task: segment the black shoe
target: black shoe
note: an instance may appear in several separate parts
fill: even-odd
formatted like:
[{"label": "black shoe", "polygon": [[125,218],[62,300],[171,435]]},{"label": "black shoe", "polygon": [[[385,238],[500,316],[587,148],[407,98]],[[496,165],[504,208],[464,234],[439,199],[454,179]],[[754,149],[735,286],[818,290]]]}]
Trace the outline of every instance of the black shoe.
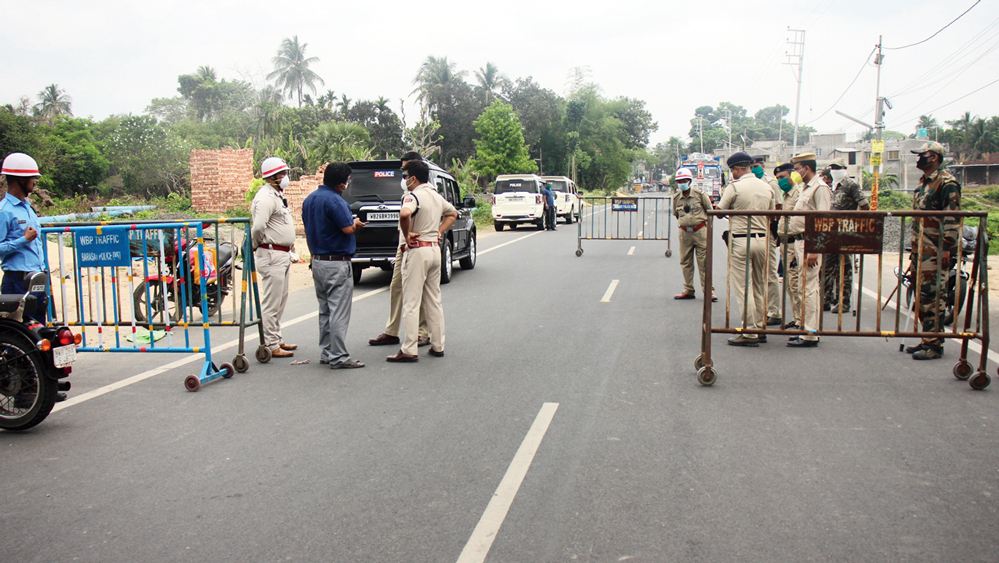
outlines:
[{"label": "black shoe", "polygon": [[919,345],[905,347],[904,351],[909,354],[913,354],[917,352],[922,351],[925,347],[921,344],[917,344]]},{"label": "black shoe", "polygon": [[728,340],[728,345],[734,346],[749,347],[759,347],[759,340],[757,339],[750,338],[745,335],[741,335],[734,338]]},{"label": "black shoe", "polygon": [[429,353],[431,356],[438,357],[443,357],[445,354],[443,350],[439,351],[435,350],[431,347],[430,351],[429,349]]},{"label": "black shoe", "polygon": [[800,328],[798,324],[794,321],[793,321],[784,327],[786,328],[784,329],[798,329]]},{"label": "black shoe", "polygon": [[763,334],[764,335],[759,335],[758,340],[759,343],[766,343],[767,341],[767,335]]},{"label": "black shoe", "polygon": [[932,347],[926,347],[912,354],[912,358],[915,360],[933,360],[942,358],[943,354],[942,348]]},{"label": "black shoe", "polygon": [[799,347],[803,348],[810,347],[817,347],[820,341],[814,340],[805,340],[799,337],[788,340],[786,345],[789,347]]},{"label": "black shoe", "polygon": [[829,305],[824,305],[823,307],[823,311],[825,312],[829,312],[831,310],[831,306]]},{"label": "black shoe", "polygon": [[767,326],[776,326],[781,324],[782,323],[782,319],[778,317],[768,317],[767,322]]}]

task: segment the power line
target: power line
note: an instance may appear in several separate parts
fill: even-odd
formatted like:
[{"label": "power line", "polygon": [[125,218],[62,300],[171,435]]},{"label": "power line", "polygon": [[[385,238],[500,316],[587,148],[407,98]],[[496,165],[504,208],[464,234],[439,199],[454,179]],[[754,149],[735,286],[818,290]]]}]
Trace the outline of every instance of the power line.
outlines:
[{"label": "power line", "polygon": [[897,97],[922,89],[930,87],[926,82],[928,78],[936,76],[941,70],[950,66],[955,62],[965,57],[973,54],[973,52],[983,45],[996,38],[999,34],[993,35],[986,39],[982,40],[999,22],[999,18],[997,18],[964,44],[935,65],[903,87],[896,92],[890,97]]},{"label": "power line", "polygon": [[918,45],[924,43],[928,41],[937,35],[951,25],[957,21],[966,14],[972,9],[979,4],[981,0],[977,0],[974,4],[956,18],[935,33],[929,37],[921,41],[912,44],[899,47],[892,48],[888,47],[882,47],[886,50],[899,50]]},{"label": "power line", "polygon": [[803,125],[808,125],[820,119],[834,109],[836,105],[840,102],[849,90],[851,89],[867,66],[871,56],[878,47],[874,47],[866,59],[861,68],[851,83],[836,101],[824,112],[816,118],[811,120]]},{"label": "power line", "polygon": [[999,78],[967,94],[931,110],[925,113],[925,115],[929,115],[947,106],[962,100],[984,89],[997,83],[999,83]]}]

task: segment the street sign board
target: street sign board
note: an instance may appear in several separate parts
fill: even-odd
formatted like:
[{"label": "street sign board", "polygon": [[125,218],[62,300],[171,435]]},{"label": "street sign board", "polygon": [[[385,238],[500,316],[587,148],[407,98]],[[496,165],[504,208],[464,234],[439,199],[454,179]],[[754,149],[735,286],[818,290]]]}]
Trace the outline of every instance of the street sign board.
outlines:
[{"label": "street sign board", "polygon": [[829,254],[880,254],[882,250],[884,223],[884,217],[880,215],[851,214],[847,216],[810,216],[806,218],[804,238],[807,252]]},{"label": "street sign board", "polygon": [[110,227],[106,226],[79,230],[74,234],[75,238],[74,243],[77,253],[79,267],[126,267],[131,265],[128,227]]},{"label": "street sign board", "polygon": [[612,198],[612,211],[633,212],[637,212],[638,205],[637,202],[637,198]]},{"label": "street sign board", "polygon": [[882,163],[882,154],[880,153],[876,153],[871,155],[870,160],[870,164],[873,166],[880,166]]},{"label": "street sign board", "polygon": [[873,140],[872,143],[872,153],[884,153],[884,140]]}]

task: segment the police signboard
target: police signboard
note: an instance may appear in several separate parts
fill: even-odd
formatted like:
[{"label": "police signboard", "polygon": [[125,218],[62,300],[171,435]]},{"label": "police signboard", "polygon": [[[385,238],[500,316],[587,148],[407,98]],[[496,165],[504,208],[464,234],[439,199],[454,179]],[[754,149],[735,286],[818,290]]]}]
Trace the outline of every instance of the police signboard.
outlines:
[{"label": "police signboard", "polygon": [[612,211],[633,212],[637,212],[638,205],[637,202],[637,198],[612,198]]},{"label": "police signboard", "polygon": [[805,231],[806,251],[810,253],[837,254],[880,254],[882,250],[884,219],[883,215],[868,215],[858,213],[847,216],[806,216]]},{"label": "police signboard", "polygon": [[82,267],[129,267],[131,262],[128,231],[128,227],[95,227],[93,228],[82,228],[74,233],[74,244],[77,254],[77,266]]}]

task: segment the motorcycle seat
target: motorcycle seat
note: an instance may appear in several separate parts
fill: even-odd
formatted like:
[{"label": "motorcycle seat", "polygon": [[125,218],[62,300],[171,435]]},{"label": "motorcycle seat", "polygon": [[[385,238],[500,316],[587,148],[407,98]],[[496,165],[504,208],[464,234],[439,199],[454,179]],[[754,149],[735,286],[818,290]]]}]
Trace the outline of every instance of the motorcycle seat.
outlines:
[{"label": "motorcycle seat", "polygon": [[[22,296],[21,294],[2,294],[0,297],[0,313],[14,313],[19,307]],[[25,299],[24,309],[23,313],[27,315],[34,314],[37,308],[37,298],[33,295],[28,295]]]},{"label": "motorcycle seat", "polygon": [[223,243],[219,245],[218,252],[217,267],[221,268],[225,264],[231,259],[233,255],[233,251],[234,247],[231,243]]}]

